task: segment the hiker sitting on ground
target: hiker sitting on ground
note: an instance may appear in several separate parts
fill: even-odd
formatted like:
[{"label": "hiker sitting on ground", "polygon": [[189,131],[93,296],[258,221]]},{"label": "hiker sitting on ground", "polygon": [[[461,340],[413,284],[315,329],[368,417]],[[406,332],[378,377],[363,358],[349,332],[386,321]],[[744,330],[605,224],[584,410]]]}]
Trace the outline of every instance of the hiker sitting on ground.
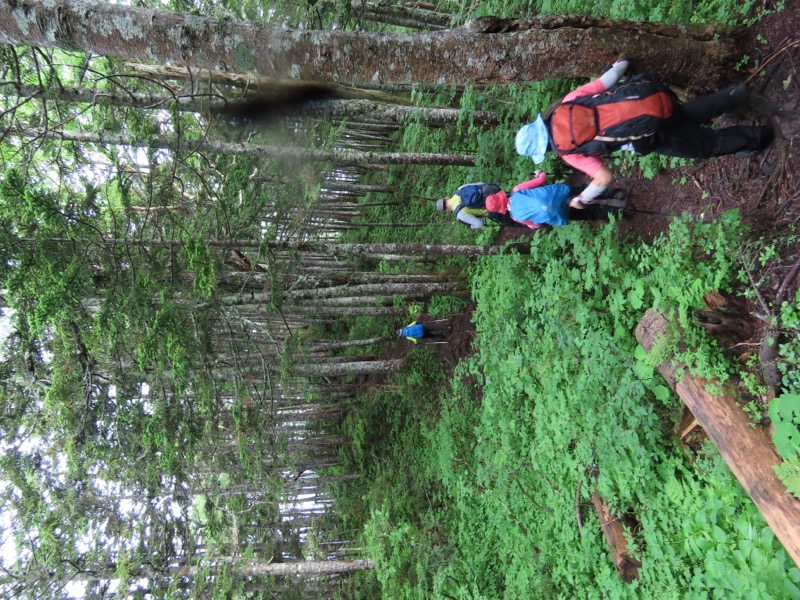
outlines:
[{"label": "hiker sitting on ground", "polygon": [[640,154],[656,153],[668,156],[698,159],[734,154],[741,157],[753,157],[773,140],[772,126],[735,126],[716,129],[706,125],[716,116],[747,106],[749,93],[743,85],[733,86],[685,103],[680,102],[674,92],[653,73],[638,74],[618,83],[629,62],[621,59],[599,78],[571,92],[545,118],[540,114],[534,122],[520,129],[516,137],[516,148],[520,154],[532,157],[535,164],[543,161],[549,145],[570,166],[587,174],[592,181],[579,195],[582,204],[591,203],[613,182],[613,174],[601,159],[620,149]]},{"label": "hiker sitting on ground", "polygon": [[451,211],[455,213],[457,220],[475,230],[484,226],[484,218],[488,217],[502,226],[519,226],[506,216],[487,211],[485,202],[487,197],[499,191],[500,187],[495,184],[489,184],[481,182],[476,182],[460,186],[451,198],[437,200],[436,207],[439,212]]},{"label": "hiker sitting on ground", "polygon": [[486,201],[487,209],[502,214],[507,214],[518,223],[534,229],[545,225],[560,226],[565,225],[571,220],[608,220],[611,214],[621,218],[626,214],[624,208],[604,205],[601,200],[595,204],[580,205],[577,199],[578,190],[562,183],[545,185],[547,174],[542,171],[535,171],[533,179],[515,186],[510,197],[502,190],[488,197]]},{"label": "hiker sitting on ground", "polygon": [[398,335],[407,339],[416,344],[421,339],[442,339],[446,337],[450,330],[450,325],[440,325],[422,324],[415,321],[407,326],[397,330]]}]

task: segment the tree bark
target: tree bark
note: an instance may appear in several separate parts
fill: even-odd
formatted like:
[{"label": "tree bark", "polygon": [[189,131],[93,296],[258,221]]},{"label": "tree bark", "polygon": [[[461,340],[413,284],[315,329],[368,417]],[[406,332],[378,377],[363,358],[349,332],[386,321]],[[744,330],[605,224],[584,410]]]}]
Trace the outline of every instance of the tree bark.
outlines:
[{"label": "tree bark", "polygon": [[[271,563],[253,559],[249,560],[229,559],[222,557],[215,557],[214,564],[210,567],[212,572],[219,569],[218,565],[225,563],[230,563],[234,564],[232,571],[239,576],[245,577],[250,576],[288,576],[338,574],[372,569],[375,565],[371,559],[365,559],[349,561],[303,561],[279,563]],[[200,573],[201,569],[194,567],[187,567],[179,570],[179,575],[194,576]]]},{"label": "tree bark", "polygon": [[533,81],[556,77],[595,77],[620,55],[632,60],[639,70],[653,70],[682,85],[696,84],[700,88],[717,85],[739,53],[733,43],[708,37],[709,27],[616,22],[597,19],[548,17],[524,21],[480,20],[456,29],[438,32],[405,34],[285,29],[89,0],[1,0],[0,5],[0,43],[48,47],[235,72],[255,72],[265,76],[352,84],[376,83],[457,85]]},{"label": "tree bark", "polygon": [[165,109],[175,105],[179,110],[202,113],[212,111],[221,111],[230,101],[217,94],[207,94],[186,95],[178,93],[170,95],[141,93],[128,90],[116,92],[109,90],[84,88],[73,86],[46,87],[41,85],[19,83],[14,81],[0,82],[0,94],[7,96],[15,95],[21,97],[49,100],[60,102],[149,109]]},{"label": "tree bark", "polygon": [[[353,1],[350,8],[357,14],[369,20],[404,26],[419,29],[437,30],[447,28],[452,19],[452,14],[432,10],[428,10],[410,5],[408,3],[400,5],[368,1]],[[387,17],[400,21],[396,22],[381,19],[380,17]],[[373,18],[367,15],[373,15],[378,18]]]},{"label": "tree bark", "polygon": [[340,349],[377,344],[397,338],[394,336],[384,336],[382,337],[354,340],[350,340],[335,342],[313,342],[309,348],[309,352],[326,352]]},{"label": "tree bark", "polygon": [[366,10],[360,13],[359,17],[363,20],[375,23],[426,31],[437,31],[447,29],[446,26],[432,24],[421,22],[411,18],[404,17],[399,15],[383,14]]},{"label": "tree bark", "polygon": [[[215,94],[204,93],[190,94],[177,93],[172,95],[139,93],[127,90],[116,92],[109,90],[84,88],[73,86],[63,86],[51,89],[40,85],[6,81],[0,83],[0,94],[61,102],[137,108],[158,110],[173,106],[182,111],[202,113],[219,113],[237,99]],[[466,112],[453,108],[426,108],[402,105],[397,105],[396,99],[389,103],[385,97],[383,102],[363,99],[333,100],[323,103],[309,103],[298,110],[296,114],[311,117],[356,119],[366,117],[372,118],[382,123],[402,124],[412,119],[431,127],[440,127],[456,123],[460,115],[478,124],[496,125],[498,121],[495,113],[487,111],[474,111]],[[276,86],[275,80],[270,79],[271,85]],[[251,93],[241,97],[253,97]],[[365,90],[362,95],[371,93]]]},{"label": "tree bark", "polygon": [[638,578],[638,570],[642,563],[630,555],[627,548],[627,540],[622,522],[616,517],[612,515],[607,504],[596,491],[591,498],[598,515],[603,533],[609,547],[614,565],[620,576],[624,581],[629,583]]},{"label": "tree bark", "polygon": [[460,283],[449,282],[435,283],[383,283],[355,285],[351,284],[333,287],[321,287],[291,291],[287,292],[284,297],[291,302],[304,298],[323,298],[346,297],[358,295],[383,295],[387,296],[398,295],[445,295],[455,292],[464,290],[464,285]]},{"label": "tree bark", "polygon": [[26,139],[33,138],[58,139],[80,143],[92,143],[102,145],[116,145],[136,147],[154,147],[168,149],[175,149],[181,146],[195,152],[207,152],[213,154],[238,154],[257,157],[269,156],[278,159],[298,161],[331,162],[341,166],[351,166],[401,164],[475,166],[475,157],[469,155],[426,153],[390,153],[334,150],[328,151],[295,147],[287,145],[277,146],[256,145],[243,143],[217,142],[205,139],[201,141],[164,136],[153,136],[148,139],[134,140],[129,135],[113,133],[94,133],[64,130],[50,130],[35,128],[8,128],[2,131],[4,136],[9,135]]},{"label": "tree bark", "polygon": [[[787,493],[784,485],[773,470],[781,461],[772,443],[760,428],[753,428],[751,420],[737,403],[737,396],[734,388],[687,374],[678,382],[676,375],[679,366],[671,364],[671,359],[667,358],[658,368],[667,381],[675,390],[714,443],[730,468],[796,564],[800,567],[800,501]],[[657,341],[668,333],[668,321],[662,314],[651,309],[645,315],[636,328],[636,339],[649,353]],[[709,392],[708,388],[713,383],[722,390],[719,394]]]},{"label": "tree bark", "polygon": [[394,193],[398,191],[395,187],[346,182],[326,179],[321,185],[321,192],[336,191],[341,191],[353,193],[357,195],[361,195],[367,193]]},{"label": "tree bark", "polygon": [[306,377],[313,376],[337,376],[371,374],[381,374],[392,373],[398,371],[402,368],[403,363],[402,359],[393,359],[389,360],[343,363],[337,364],[298,364],[293,366],[293,375]]},{"label": "tree bark", "polygon": [[325,317],[366,316],[379,317],[400,317],[408,313],[408,307],[378,307],[374,306],[345,307],[329,306],[296,306],[291,309],[294,313],[302,315],[311,315]]},{"label": "tree bark", "polygon": [[[400,244],[391,243],[383,244],[349,244],[313,242],[269,242],[262,240],[202,240],[203,244],[214,247],[233,248],[258,248],[262,246],[277,250],[292,250],[336,256],[343,255],[369,258],[378,257],[385,260],[406,260],[410,257],[429,256],[478,256],[499,254],[504,248],[499,246]],[[15,240],[22,243],[39,244],[53,243],[60,244],[72,244],[78,242],[88,245],[158,247],[184,247],[187,242],[183,240],[150,240],[115,238],[91,239],[87,238],[50,238],[41,240],[36,238],[20,238]]]},{"label": "tree bark", "polygon": [[[328,274],[310,275],[303,275],[293,268],[283,281],[288,285],[290,291],[338,286],[348,286],[364,284],[407,283],[444,283],[459,279],[464,280],[456,275],[444,273],[419,273],[415,274],[395,273],[364,272],[342,273],[337,270]],[[218,282],[220,287],[225,290],[232,290],[240,293],[249,292],[258,292],[269,288],[272,281],[272,275],[249,270],[247,271],[226,272],[218,274]],[[195,273],[188,273],[186,281],[191,284],[194,280]]]},{"label": "tree bark", "polygon": [[[307,85],[310,82],[293,79],[282,79],[278,80],[270,77],[261,77],[249,74],[218,71],[209,69],[199,69],[166,65],[157,65],[127,62],[125,66],[158,79],[165,80],[190,80],[194,83],[203,82],[243,89],[242,94],[256,92],[268,94],[279,88]],[[335,91],[340,98],[347,99],[359,99],[379,103],[404,106],[409,104],[408,98],[386,93],[378,90],[368,90],[335,84],[331,84],[331,89]]]}]

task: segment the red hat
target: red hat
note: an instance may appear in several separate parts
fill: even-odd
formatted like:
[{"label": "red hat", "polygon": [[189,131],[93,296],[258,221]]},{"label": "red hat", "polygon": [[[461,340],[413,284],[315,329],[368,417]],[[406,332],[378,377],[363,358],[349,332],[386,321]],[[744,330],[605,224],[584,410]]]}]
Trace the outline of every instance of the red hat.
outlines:
[{"label": "red hat", "polygon": [[486,199],[485,206],[488,211],[502,214],[506,214],[508,211],[509,200],[507,195],[502,189],[500,191],[487,197]]}]

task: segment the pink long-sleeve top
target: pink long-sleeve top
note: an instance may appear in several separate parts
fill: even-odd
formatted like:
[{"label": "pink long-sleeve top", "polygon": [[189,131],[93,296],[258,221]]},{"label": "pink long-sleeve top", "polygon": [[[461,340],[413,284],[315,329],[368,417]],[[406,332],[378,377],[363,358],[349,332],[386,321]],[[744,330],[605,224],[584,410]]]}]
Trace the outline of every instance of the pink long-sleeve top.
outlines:
[{"label": "pink long-sleeve top", "polygon": [[543,171],[538,176],[528,181],[519,184],[513,188],[512,193],[522,190],[528,189],[532,189],[538,187],[542,185],[546,182],[547,178],[547,173]]}]

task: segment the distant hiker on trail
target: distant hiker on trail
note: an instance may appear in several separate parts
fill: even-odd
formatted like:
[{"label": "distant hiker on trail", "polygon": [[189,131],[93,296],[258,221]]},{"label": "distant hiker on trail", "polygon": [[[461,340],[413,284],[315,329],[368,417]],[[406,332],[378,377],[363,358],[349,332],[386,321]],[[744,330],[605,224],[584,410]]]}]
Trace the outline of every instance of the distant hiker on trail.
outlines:
[{"label": "distant hiker on trail", "polygon": [[680,102],[674,92],[654,73],[641,73],[617,83],[629,65],[627,60],[619,60],[601,77],[571,92],[545,117],[540,114],[534,122],[521,128],[516,137],[517,153],[532,157],[535,164],[543,161],[549,145],[570,166],[587,174],[592,181],[577,197],[582,204],[592,203],[613,181],[613,173],[601,159],[619,149],[641,154],[656,153],[669,156],[700,159],[733,154],[742,157],[753,157],[772,141],[774,133],[772,126],[735,126],[716,129],[708,126],[713,117],[747,106],[749,93],[743,85],[733,86],[685,103]]},{"label": "distant hiker on trail", "polygon": [[507,214],[518,223],[534,229],[543,225],[564,226],[571,220],[608,220],[610,215],[621,217],[627,216],[626,209],[621,206],[608,206],[601,202],[584,205],[577,198],[578,190],[562,183],[544,185],[548,175],[542,171],[535,171],[533,179],[515,186],[510,197],[501,190],[487,198],[486,205],[488,210],[502,214]]},{"label": "distant hiker on trail", "polygon": [[397,330],[398,335],[407,339],[416,344],[422,339],[441,339],[446,338],[451,329],[449,325],[440,325],[422,324],[415,321],[407,326]]},{"label": "distant hiker on trail", "polygon": [[503,226],[519,226],[506,216],[497,214],[487,210],[485,202],[487,197],[499,191],[499,185],[477,182],[463,185],[458,188],[453,196],[447,199],[443,198],[436,201],[436,207],[439,212],[451,211],[455,213],[457,220],[475,230],[484,226],[484,218],[489,218]]}]

